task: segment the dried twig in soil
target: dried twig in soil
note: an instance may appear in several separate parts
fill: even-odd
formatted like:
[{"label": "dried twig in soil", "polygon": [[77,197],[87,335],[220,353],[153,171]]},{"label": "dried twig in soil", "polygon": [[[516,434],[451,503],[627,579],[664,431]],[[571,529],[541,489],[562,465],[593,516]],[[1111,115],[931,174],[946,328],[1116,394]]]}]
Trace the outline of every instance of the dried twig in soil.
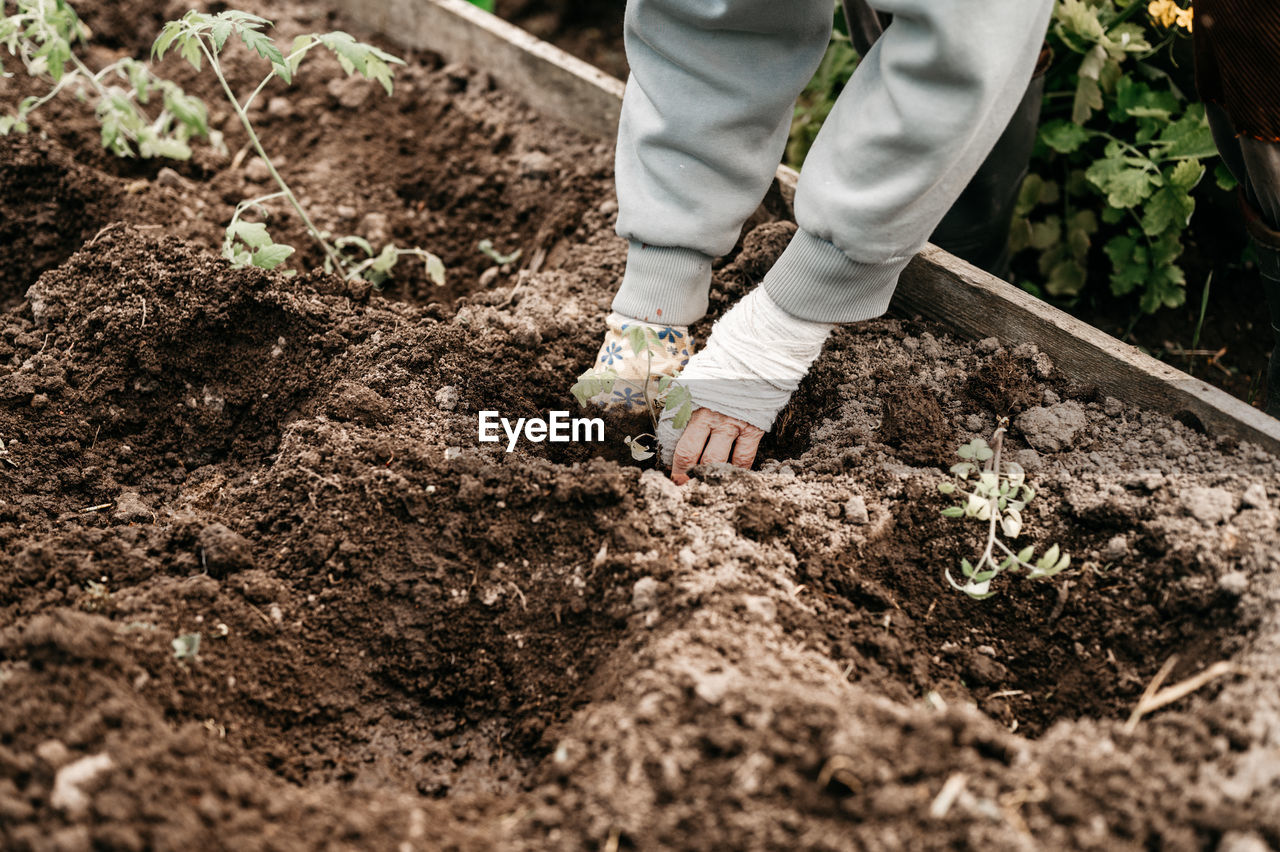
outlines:
[{"label": "dried twig in soil", "polygon": [[1234,673],[1244,673],[1242,669],[1229,661],[1221,661],[1210,666],[1204,670],[1174,685],[1160,689],[1160,685],[1172,670],[1177,659],[1176,655],[1170,657],[1157,673],[1144,692],[1124,728],[1126,734],[1133,733],[1142,717],[1186,697],[1219,677]]}]

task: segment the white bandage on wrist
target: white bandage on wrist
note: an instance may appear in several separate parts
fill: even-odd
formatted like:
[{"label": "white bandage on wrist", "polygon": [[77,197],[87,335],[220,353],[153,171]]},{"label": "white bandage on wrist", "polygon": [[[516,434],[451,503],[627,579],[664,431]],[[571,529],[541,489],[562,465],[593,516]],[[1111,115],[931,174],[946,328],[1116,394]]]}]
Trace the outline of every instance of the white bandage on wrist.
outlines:
[{"label": "white bandage on wrist", "polygon": [[[676,382],[689,389],[695,408],[708,408],[768,431],[820,353],[835,324],[803,320],[792,316],[776,305],[763,288],[757,288],[740,301],[715,324],[704,348],[693,356]],[[667,460],[679,435],[670,422],[675,412],[667,411],[657,434]]]}]

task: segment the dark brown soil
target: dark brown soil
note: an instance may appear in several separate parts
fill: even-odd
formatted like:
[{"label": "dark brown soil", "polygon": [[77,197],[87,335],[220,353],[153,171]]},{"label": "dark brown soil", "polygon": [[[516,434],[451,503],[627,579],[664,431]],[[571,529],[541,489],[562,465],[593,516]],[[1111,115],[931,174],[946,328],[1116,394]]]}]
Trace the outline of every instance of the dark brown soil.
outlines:
[{"label": "dark brown soil", "polygon": [[[406,270],[379,293],[323,274],[234,270],[216,256],[223,222],[252,185],[245,168],[206,152],[175,170],[107,158],[78,104],[57,102],[29,137],[0,140],[3,306],[0,340],[0,848],[17,850],[288,849],[1262,848],[1280,843],[1280,802],[1275,785],[1278,461],[1247,444],[1221,444],[1172,420],[1093,394],[1031,347],[955,341],[940,327],[905,318],[873,321],[839,331],[763,448],[758,471],[700,467],[686,488],[632,462],[620,439],[644,425],[610,419],[604,444],[479,444],[478,412],[529,418],[573,406],[566,389],[594,354],[626,248],[614,234],[609,150],[537,118],[472,72],[413,55],[394,96],[342,107],[320,62],[289,94],[296,111],[264,110],[269,145],[325,225],[432,247],[450,263],[447,288]],[[937,485],[957,446],[1012,416],[1008,447],[1039,487],[1021,542],[1070,550],[1075,566],[1052,582],[1000,577],[997,597],[975,603],[949,588],[942,573],[980,550],[982,530],[941,516]],[[716,272],[712,318],[757,283],[794,228],[765,213]],[[85,3],[99,60],[120,49],[141,54],[163,18],[149,3]],[[1157,669],[1177,654],[1169,684],[1226,659],[1240,668],[1125,731],[1123,722]],[[1085,423],[1059,450],[1038,452],[1030,410],[1078,406]],[[270,4],[283,33],[350,25],[307,4]],[[496,273],[474,244],[486,236],[522,258]],[[171,70],[213,103],[213,89],[174,64]],[[279,216],[280,234],[304,246],[298,222]],[[17,77],[0,83],[0,103],[25,90]],[[222,116],[232,153],[244,143]]]}]

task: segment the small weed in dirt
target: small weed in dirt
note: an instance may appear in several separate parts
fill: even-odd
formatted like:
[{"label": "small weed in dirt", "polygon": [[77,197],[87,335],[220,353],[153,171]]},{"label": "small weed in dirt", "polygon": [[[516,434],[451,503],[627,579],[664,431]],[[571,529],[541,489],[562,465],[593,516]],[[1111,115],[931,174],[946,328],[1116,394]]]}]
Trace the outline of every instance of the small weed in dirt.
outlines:
[{"label": "small weed in dirt", "polygon": [[[266,152],[247,114],[253,101],[275,77],[290,86],[307,54],[318,45],[332,51],[347,75],[357,74],[381,84],[389,96],[393,91],[393,64],[405,64],[401,59],[340,31],[296,36],[287,56],[263,30],[273,25],[266,19],[240,10],[208,14],[191,11],[178,20],[167,23],[153,46],[152,55],[159,60],[173,48],[198,72],[207,60],[241,123],[255,152],[263,161],[280,191],[239,203],[227,230],[222,254],[235,265],[274,269],[296,251],[293,247],[273,242],[264,224],[244,222],[240,216],[251,208],[266,213],[265,203],[286,199],[325,254],[325,271],[341,273],[348,280],[363,278],[379,286],[403,256],[416,256],[424,261],[428,277],[439,286],[444,283],[444,265],[438,256],[421,248],[401,249],[390,243],[379,252],[363,237],[347,236],[331,240],[331,234],[318,229]],[[242,103],[229,84],[221,60],[223,50],[232,34],[272,66],[272,70]]]},{"label": "small weed in dirt", "polygon": [[[29,116],[64,91],[72,91],[79,100],[92,106],[101,127],[103,147],[120,157],[161,157],[187,161],[193,153],[189,143],[194,138],[204,138],[216,149],[225,152],[221,134],[208,126],[206,106],[199,98],[185,94],[179,85],[154,74],[146,64],[127,56],[95,72],[78,57],[73,48],[86,42],[91,32],[64,0],[15,0],[16,13],[0,18],[0,44],[20,59],[30,77],[51,80],[52,86],[45,95],[25,97],[12,115],[0,115],[0,135],[30,132]],[[144,107],[158,99],[162,109],[153,121]],[[7,0],[0,4],[0,15],[9,7]],[[6,71],[0,61],[0,74]]]},{"label": "small weed in dirt", "polygon": [[[1015,554],[1001,539],[1001,535],[1014,540],[1023,528],[1022,511],[1037,493],[1027,482],[1021,465],[1001,459],[1004,436],[1009,422],[1002,418],[990,445],[981,437],[961,446],[958,451],[961,461],[950,468],[954,479],[938,484],[938,490],[945,495],[959,494],[961,503],[943,510],[942,515],[951,518],[971,518],[988,523],[988,534],[984,550],[976,565],[963,558],[961,562],[961,570],[967,582],[959,584],[947,568],[946,577],[952,586],[976,599],[991,597],[990,582],[1004,570],[1026,569],[1030,579],[1048,579],[1069,567],[1070,557],[1055,544],[1033,563],[1034,546],[1027,546]],[[1006,557],[997,564],[994,558],[997,547]],[[969,480],[972,474],[977,474],[976,480]]]},{"label": "small weed in dirt", "polygon": [[581,375],[570,391],[583,407],[588,407],[593,399],[612,393],[619,382],[624,384],[629,395],[639,391],[652,424],[653,432],[623,438],[633,458],[642,461],[652,458],[656,452],[656,434],[661,415],[670,407],[676,411],[671,424],[677,431],[686,427],[693,413],[693,401],[688,389],[673,383],[678,376],[662,376],[658,381],[656,395],[650,392],[654,346],[661,348],[662,344],[654,330],[636,324],[627,331],[626,340],[635,355],[646,355],[648,365],[644,379],[638,383],[622,379],[615,370],[589,370]]}]

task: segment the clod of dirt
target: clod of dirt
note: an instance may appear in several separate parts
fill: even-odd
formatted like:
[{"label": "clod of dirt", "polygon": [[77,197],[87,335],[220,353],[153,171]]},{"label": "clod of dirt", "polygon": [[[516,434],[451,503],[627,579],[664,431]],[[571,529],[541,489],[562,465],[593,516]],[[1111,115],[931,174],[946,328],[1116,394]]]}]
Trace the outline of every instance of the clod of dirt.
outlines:
[{"label": "clod of dirt", "polygon": [[375,391],[365,386],[348,381],[343,381],[338,384],[328,404],[329,413],[337,419],[375,425],[386,421],[388,417],[388,405],[385,399]]},{"label": "clod of dirt", "polygon": [[118,522],[125,523],[141,522],[149,520],[154,516],[152,510],[136,491],[127,491],[120,494],[116,501],[116,505],[111,514],[112,519]]},{"label": "clod of dirt", "polygon": [[844,516],[851,523],[858,525],[864,525],[870,522],[869,512],[865,500],[862,496],[853,496],[844,504]]},{"label": "clod of dirt", "polygon": [[204,527],[200,532],[197,541],[203,565],[215,576],[253,568],[254,560],[252,545],[242,536],[219,522]]},{"label": "clod of dirt", "polygon": [[876,436],[879,441],[894,448],[904,461],[919,466],[934,466],[943,464],[954,450],[952,446],[954,430],[950,420],[944,416],[937,397],[918,383],[901,380],[895,380],[881,385],[880,394],[883,411],[882,420]]},{"label": "clod of dirt", "polygon": [[965,391],[975,402],[999,416],[1010,416],[1020,413],[1037,402],[1036,384],[1029,373],[1027,362],[1016,358],[1007,351],[999,351],[999,342],[994,338],[989,338],[977,344],[979,351],[997,353],[988,362],[972,374],[965,385]]},{"label": "clod of dirt", "polygon": [[734,520],[735,526],[739,533],[750,538],[760,541],[785,535],[788,526],[795,515],[795,508],[785,503],[777,505],[763,500],[756,504],[744,503],[735,510]]},{"label": "clod of dirt", "polygon": [[797,231],[797,227],[794,223],[785,221],[763,223],[751,230],[744,239],[742,250],[736,259],[737,268],[753,282],[759,283],[781,255]]},{"label": "clod of dirt", "polygon": [[656,606],[661,587],[661,583],[653,577],[642,577],[634,583],[632,590],[632,607],[638,612],[647,610]]},{"label": "clod of dirt", "polygon": [[1213,487],[1189,487],[1182,494],[1182,502],[1187,513],[1202,523],[1211,526],[1228,521],[1236,513],[1237,503],[1236,496],[1224,489]]},{"label": "clod of dirt", "polygon": [[1260,509],[1269,509],[1270,505],[1266,489],[1261,483],[1253,483],[1246,488],[1241,499],[1246,507]]},{"label": "clod of dirt", "polygon": [[1015,425],[1032,447],[1042,452],[1060,452],[1074,447],[1088,425],[1085,413],[1079,403],[1070,400],[1046,407],[1038,406],[1027,410],[1015,420]]},{"label": "clod of dirt", "polygon": [[459,394],[456,387],[446,385],[437,390],[434,399],[437,407],[443,411],[452,411],[456,409],[459,401]]},{"label": "clod of dirt", "polygon": [[90,797],[83,788],[87,787],[100,775],[111,769],[114,764],[110,756],[104,752],[95,755],[83,757],[59,769],[55,778],[54,785],[50,798],[51,805],[67,814],[71,819],[79,819],[84,817],[90,806]]}]

